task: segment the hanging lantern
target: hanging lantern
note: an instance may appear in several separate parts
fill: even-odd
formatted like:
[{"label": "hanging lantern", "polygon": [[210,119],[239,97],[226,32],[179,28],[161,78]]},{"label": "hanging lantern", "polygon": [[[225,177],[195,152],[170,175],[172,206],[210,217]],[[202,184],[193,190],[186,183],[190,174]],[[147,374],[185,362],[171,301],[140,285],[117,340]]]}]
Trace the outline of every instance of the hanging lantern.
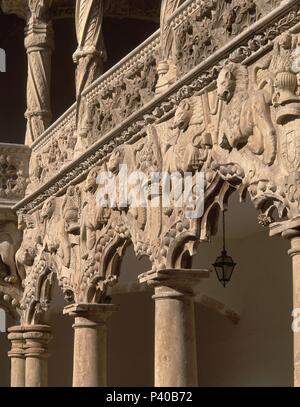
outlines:
[{"label": "hanging lantern", "polygon": [[220,256],[218,257],[213,265],[215,269],[217,276],[218,280],[223,284],[224,288],[226,285],[231,279],[236,264],[233,260],[232,257],[228,256],[227,253],[225,245],[225,211],[223,211],[223,249]]}]

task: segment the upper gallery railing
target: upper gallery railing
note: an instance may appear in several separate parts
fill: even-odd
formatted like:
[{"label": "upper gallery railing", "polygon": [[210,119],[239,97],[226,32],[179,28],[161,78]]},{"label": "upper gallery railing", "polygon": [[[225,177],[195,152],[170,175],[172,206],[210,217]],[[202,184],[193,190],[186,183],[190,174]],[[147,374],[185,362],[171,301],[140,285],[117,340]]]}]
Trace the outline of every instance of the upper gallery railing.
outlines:
[{"label": "upper gallery railing", "polygon": [[[156,31],[153,35],[87,88],[82,95],[82,104],[80,128],[76,127],[76,102],[32,144],[31,175],[30,179],[31,183],[28,193],[35,191],[54,176],[96,142],[115,129],[158,96],[158,75],[162,76],[164,67],[160,62],[162,58],[160,50],[160,31]],[[170,20],[170,29],[175,32],[173,36],[172,55],[174,62],[174,68],[169,83],[176,82],[198,65],[221,48],[231,40],[280,4],[282,0],[248,0],[244,1],[190,0],[184,3],[173,15]],[[253,47],[257,46],[253,41]]]}]

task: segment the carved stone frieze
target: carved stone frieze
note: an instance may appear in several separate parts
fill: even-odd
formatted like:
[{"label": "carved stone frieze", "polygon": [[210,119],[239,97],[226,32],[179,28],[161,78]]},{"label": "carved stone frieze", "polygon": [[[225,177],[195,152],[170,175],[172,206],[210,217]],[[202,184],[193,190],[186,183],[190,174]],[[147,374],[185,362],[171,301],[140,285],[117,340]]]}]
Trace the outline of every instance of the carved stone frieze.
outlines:
[{"label": "carved stone frieze", "polygon": [[31,169],[32,176],[29,191],[35,190],[38,185],[45,182],[61,169],[64,166],[70,163],[74,158],[78,157],[91,145],[99,139],[99,135],[103,135],[112,130],[125,119],[139,109],[153,98],[157,79],[156,64],[155,56],[153,55],[139,62],[135,67],[126,73],[112,85],[97,95],[88,103],[87,97],[82,97],[79,111],[80,119],[79,126],[75,132],[75,125],[71,124],[64,126],[56,137],[51,138],[50,142],[40,152],[32,154]]},{"label": "carved stone frieze", "polygon": [[191,18],[176,27],[174,35],[176,39],[175,50],[174,49],[177,72],[177,76],[181,76],[203,61],[215,51],[249,27],[263,16],[267,14],[280,4],[280,0],[263,1],[257,0],[220,0],[222,1],[209,0],[201,3],[200,7],[192,14]]}]

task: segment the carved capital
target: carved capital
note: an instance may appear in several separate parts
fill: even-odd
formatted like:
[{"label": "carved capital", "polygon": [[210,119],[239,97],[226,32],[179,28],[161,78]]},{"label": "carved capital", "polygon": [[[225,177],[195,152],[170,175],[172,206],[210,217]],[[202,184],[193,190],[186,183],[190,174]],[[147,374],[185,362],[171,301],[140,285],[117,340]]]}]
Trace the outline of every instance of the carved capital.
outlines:
[{"label": "carved capital", "polygon": [[26,26],[25,31],[25,38],[24,43],[28,54],[32,52],[40,51],[44,51],[48,48],[53,51],[54,47],[54,33],[51,22],[45,22],[41,23],[39,22],[37,23],[30,23]]},{"label": "carved capital", "polygon": [[288,252],[288,253],[291,257],[298,256],[300,255],[300,230],[294,229],[288,229],[282,233],[282,237],[291,241],[291,248]]},{"label": "carved capital", "polygon": [[25,342],[23,337],[24,329],[22,326],[16,326],[8,328],[8,339],[11,343],[11,349],[8,353],[9,358],[19,358],[23,359],[25,357],[24,350],[24,346]]},{"label": "carved capital", "polygon": [[73,326],[75,329],[78,328],[90,327],[104,324],[105,325],[107,321],[111,316],[115,312],[120,308],[116,305],[110,304],[73,304],[64,308],[63,313],[76,318],[76,322]]},{"label": "carved capital", "polygon": [[41,359],[49,357],[48,348],[48,344],[51,338],[51,328],[46,325],[34,325],[30,326],[23,326],[24,332],[23,337],[25,341],[24,350],[26,357],[36,357]]},{"label": "carved capital", "polygon": [[200,270],[182,269],[170,270],[164,269],[166,270],[152,271],[140,275],[139,278],[140,283],[146,283],[150,286],[156,288],[155,300],[161,297],[172,297],[173,295],[177,296],[178,292],[186,294],[193,295],[194,290],[199,283],[204,279],[209,278],[210,274],[209,270]]}]

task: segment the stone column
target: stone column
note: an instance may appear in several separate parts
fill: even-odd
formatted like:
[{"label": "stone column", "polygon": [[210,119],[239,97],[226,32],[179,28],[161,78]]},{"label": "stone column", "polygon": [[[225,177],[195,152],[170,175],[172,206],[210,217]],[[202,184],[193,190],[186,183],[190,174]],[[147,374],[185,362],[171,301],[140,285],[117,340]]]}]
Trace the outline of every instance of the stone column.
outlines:
[{"label": "stone column", "polygon": [[[293,309],[295,312],[294,316],[299,316],[300,308],[300,231],[296,230],[288,230],[283,233],[283,236],[291,241],[291,248],[288,252],[292,259],[293,275]],[[293,347],[294,349],[294,387],[300,387],[300,332],[294,331]]]},{"label": "stone column", "polygon": [[102,24],[104,9],[104,0],[76,0],[75,21],[78,45],[77,49],[73,55],[73,59],[77,66],[76,73],[76,98],[79,99],[83,90],[87,87],[98,77],[103,73],[103,65],[106,58],[106,53],[102,31]]},{"label": "stone column", "polygon": [[48,359],[49,355],[48,350],[48,344],[51,338],[51,330],[49,326],[45,325],[35,325],[24,327],[25,351],[26,362],[25,363],[25,387],[46,387],[48,384]]},{"label": "stone column", "polygon": [[105,387],[107,384],[107,319],[119,308],[115,305],[107,304],[75,304],[65,307],[64,313],[74,317],[75,321],[73,326],[74,330],[74,343],[73,366],[73,387]]},{"label": "stone column", "polygon": [[24,347],[23,330],[23,326],[15,326],[8,329],[9,334],[8,335],[8,339],[11,343],[11,350],[7,353],[11,361],[11,387],[25,387],[25,360]]},{"label": "stone column", "polygon": [[33,12],[32,16],[30,17],[25,29],[25,47],[27,52],[28,62],[27,93],[27,109],[25,115],[27,122],[27,126],[25,144],[30,145],[44,132],[51,122],[50,92],[51,72],[51,57],[54,46],[52,22],[40,20]]},{"label": "stone column", "polygon": [[86,99],[82,94],[87,87],[103,73],[104,67],[104,63],[107,57],[106,52],[102,29],[102,25],[104,10],[104,0],[76,0],[75,19],[76,33],[78,45],[76,50],[73,55],[73,60],[76,65],[76,72],[75,77],[77,106],[76,119],[76,131],[74,135],[77,139],[74,151],[74,158],[78,157],[88,148],[88,134],[90,127],[90,113],[88,104]]},{"label": "stone column", "polygon": [[49,11],[52,5],[52,0],[45,0],[41,1],[31,0],[1,0],[1,7],[3,12],[14,14],[24,19],[26,23],[25,32],[25,48],[27,52],[28,60],[27,99],[27,109],[25,115],[27,122],[27,126],[25,144],[30,146],[45,130],[49,126],[51,119],[50,96],[51,64],[51,56],[54,45],[52,24]]},{"label": "stone column", "polygon": [[140,276],[140,282],[145,282],[154,287],[155,293],[153,297],[155,301],[155,387],[189,387],[198,385],[197,370],[197,361],[194,308],[194,292],[193,288],[204,278],[208,278],[210,272],[206,270],[164,270],[160,271],[151,271]]}]

